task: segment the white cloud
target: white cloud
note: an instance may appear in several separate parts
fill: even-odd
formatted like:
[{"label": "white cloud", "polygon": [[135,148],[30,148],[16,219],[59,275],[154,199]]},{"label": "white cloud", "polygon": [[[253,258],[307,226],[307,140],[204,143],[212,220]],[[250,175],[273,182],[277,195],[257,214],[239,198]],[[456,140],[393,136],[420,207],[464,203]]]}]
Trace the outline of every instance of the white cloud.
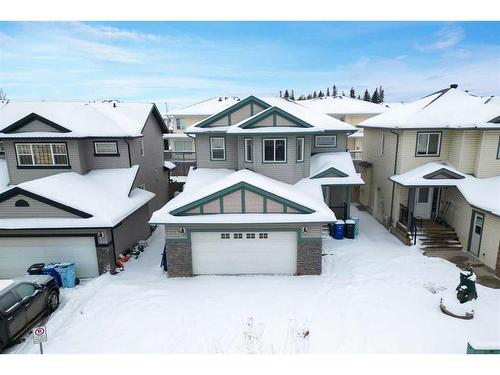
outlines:
[{"label": "white cloud", "polygon": [[114,27],[102,25],[98,25],[80,22],[73,22],[69,24],[74,31],[91,37],[95,37],[100,39],[117,40],[140,41],[148,40],[151,41],[155,41],[159,39],[159,37],[155,35],[141,32]]},{"label": "white cloud", "polygon": [[446,49],[454,46],[464,39],[465,35],[465,32],[462,27],[455,25],[448,25],[438,30],[436,34],[437,40],[431,43],[422,45],[417,45],[416,48],[421,51],[429,51]]}]

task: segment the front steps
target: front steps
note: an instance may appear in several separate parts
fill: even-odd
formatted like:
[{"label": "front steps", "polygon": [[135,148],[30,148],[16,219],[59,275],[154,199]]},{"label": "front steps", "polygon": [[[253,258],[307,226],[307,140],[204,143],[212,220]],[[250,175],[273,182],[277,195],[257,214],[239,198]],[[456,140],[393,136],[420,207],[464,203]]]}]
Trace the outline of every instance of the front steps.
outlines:
[{"label": "front steps", "polygon": [[420,249],[424,251],[424,255],[426,251],[443,251],[462,250],[463,247],[458,238],[458,236],[453,228],[440,225],[433,222],[424,222],[417,230],[417,238],[420,245]]}]

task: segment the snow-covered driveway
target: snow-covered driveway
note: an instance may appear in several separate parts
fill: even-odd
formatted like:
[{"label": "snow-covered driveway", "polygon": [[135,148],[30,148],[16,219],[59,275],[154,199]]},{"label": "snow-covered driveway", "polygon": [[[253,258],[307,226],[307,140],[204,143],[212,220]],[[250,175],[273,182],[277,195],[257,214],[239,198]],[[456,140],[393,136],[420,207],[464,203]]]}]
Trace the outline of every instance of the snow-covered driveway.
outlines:
[{"label": "snow-covered driveway", "polygon": [[[439,309],[439,296],[442,290],[456,287],[460,272],[453,264],[441,259],[424,257],[418,249],[404,246],[366,213],[360,212],[361,232],[359,239],[338,241],[330,239],[324,240],[323,276],[201,276],[192,278],[168,279],[158,267],[163,243],[161,228],[154,232],[150,245],[138,260],[129,261],[126,271],[116,276],[104,275],[72,290],[64,290],[64,304],[47,323],[49,342],[44,346],[47,353],[194,352],[201,353],[263,352],[267,353],[330,352],[405,352],[428,353],[464,353],[468,340],[500,342],[500,291],[478,286],[479,302],[475,318],[471,321],[457,320],[442,314]],[[9,350],[13,353],[36,353],[37,349],[29,340]]]}]

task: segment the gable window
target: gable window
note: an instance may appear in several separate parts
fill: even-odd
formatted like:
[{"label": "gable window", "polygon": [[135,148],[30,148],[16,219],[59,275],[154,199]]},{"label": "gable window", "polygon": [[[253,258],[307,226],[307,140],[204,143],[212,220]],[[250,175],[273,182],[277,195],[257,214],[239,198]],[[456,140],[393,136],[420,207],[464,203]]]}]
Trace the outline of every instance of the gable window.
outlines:
[{"label": "gable window", "polygon": [[417,135],[416,156],[437,156],[440,154],[441,132],[418,132]]},{"label": "gable window", "polygon": [[249,163],[253,162],[253,139],[249,138],[248,138],[244,140],[245,142],[245,162],[247,162]]},{"label": "gable window", "polygon": [[0,141],[0,154],[4,154],[5,153],[5,149],[4,142],[2,141]]},{"label": "gable window", "polygon": [[263,139],[263,162],[286,162],[286,138],[281,138],[277,139]]},{"label": "gable window", "polygon": [[17,160],[19,166],[50,167],[69,166],[66,144],[64,143],[35,143],[31,144],[27,143],[20,143],[15,144]]},{"label": "gable window", "polygon": [[117,142],[94,142],[94,151],[95,155],[109,155],[118,156],[118,149]]},{"label": "gable window", "polygon": [[28,207],[30,206],[28,202],[27,201],[23,199],[20,199],[15,202],[15,207]]},{"label": "gable window", "polygon": [[337,145],[336,135],[329,135],[327,136],[316,136],[315,139],[315,147],[336,147]]},{"label": "gable window", "polygon": [[380,142],[379,155],[383,155],[384,154],[385,142],[385,132],[382,130],[380,134]]},{"label": "gable window", "polygon": [[296,154],[297,156],[296,161],[299,162],[303,162],[304,160],[304,138],[297,138],[297,143]]},{"label": "gable window", "polygon": [[210,139],[210,152],[211,160],[225,160],[226,156],[225,143],[225,138],[221,137],[213,137],[211,138]]}]

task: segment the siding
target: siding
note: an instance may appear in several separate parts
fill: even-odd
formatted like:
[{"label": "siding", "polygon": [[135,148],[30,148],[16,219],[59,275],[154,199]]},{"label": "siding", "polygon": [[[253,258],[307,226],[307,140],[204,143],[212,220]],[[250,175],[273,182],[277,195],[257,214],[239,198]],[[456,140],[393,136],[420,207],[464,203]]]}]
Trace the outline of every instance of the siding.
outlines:
[{"label": "siding", "polygon": [[264,201],[263,197],[257,194],[247,190],[245,190],[245,208],[246,212],[251,213],[262,213],[264,209],[263,202]]},{"label": "siding", "polygon": [[237,137],[231,136],[225,136],[226,154],[226,160],[218,161],[214,161],[210,160],[210,136],[203,134],[198,134],[196,137],[196,149],[197,167],[202,168],[218,168],[237,169],[238,161],[237,143],[238,143]]},{"label": "siding", "polygon": [[411,131],[408,130],[401,132],[399,159],[400,164],[398,173],[404,172],[433,161],[444,160],[448,160],[449,156],[450,146],[454,137],[453,131],[442,131],[441,142],[440,155],[438,156],[425,157],[421,156],[415,157],[417,136],[417,131]]},{"label": "siding", "polygon": [[496,159],[500,135],[500,131],[483,131],[480,140],[480,145],[478,148],[479,155],[474,167],[476,177],[481,178],[491,177],[500,175],[500,159]]},{"label": "siding", "polygon": [[458,130],[447,131],[451,138],[448,159],[457,169],[463,173],[470,174],[475,174],[475,167],[477,163],[477,158],[480,151],[481,131],[470,131],[466,130],[462,131]]},{"label": "siding", "polygon": [[[20,194],[0,203],[0,218],[4,219],[11,218],[80,218],[79,216],[60,209],[26,196]],[[22,199],[29,203],[29,207],[16,207],[15,202]]]},{"label": "siding", "polygon": [[115,252],[117,256],[126,249],[130,248],[140,240],[146,240],[151,234],[150,228],[148,223],[149,217],[149,210],[147,205],[144,205],[122,221],[121,225],[113,230],[114,241],[115,245]]},{"label": "siding", "polygon": [[240,213],[242,212],[241,201],[241,190],[240,192],[239,190],[234,192],[223,197],[223,208],[225,213]]},{"label": "siding", "polygon": [[239,122],[252,116],[251,113],[251,105],[249,104],[235,111],[230,114],[231,120],[231,124],[235,124]]},{"label": "siding", "polygon": [[312,154],[318,153],[333,152],[343,152],[347,150],[347,137],[346,133],[337,133],[327,132],[323,135],[336,135],[337,139],[337,143],[336,147],[315,147],[315,140],[313,135],[312,140],[312,151],[311,149]]},{"label": "siding", "polygon": [[38,132],[43,132],[60,133],[60,131],[38,120],[34,120],[12,133]]},{"label": "siding", "polygon": [[109,141],[117,142],[119,156],[94,156],[94,141],[108,141],[102,139],[97,140],[95,139],[87,139],[85,140],[80,140],[79,146],[82,163],[82,169],[86,170],[112,168],[127,168],[130,166],[129,161],[129,157],[127,143],[122,139],[113,139]]},{"label": "siding", "polygon": [[483,233],[481,241],[480,252],[480,260],[493,270],[500,271],[500,266],[497,262],[500,243],[500,218],[491,214],[485,213],[485,219],[483,229]]}]

